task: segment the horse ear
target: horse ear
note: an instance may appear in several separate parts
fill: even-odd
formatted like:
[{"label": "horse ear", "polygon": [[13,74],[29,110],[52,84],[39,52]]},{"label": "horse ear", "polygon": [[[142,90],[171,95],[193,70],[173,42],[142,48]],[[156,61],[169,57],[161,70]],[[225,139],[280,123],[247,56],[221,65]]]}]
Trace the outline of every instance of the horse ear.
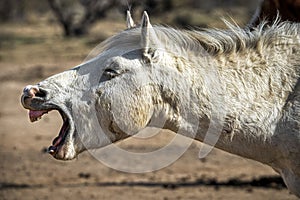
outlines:
[{"label": "horse ear", "polygon": [[160,43],[156,34],[150,22],[149,17],[146,11],[144,11],[141,24],[141,44],[143,56],[149,61],[151,60],[151,56],[153,52],[151,52],[151,48],[154,49],[155,49],[159,48],[159,43]]},{"label": "horse ear", "polygon": [[152,25],[150,23],[149,17],[146,11],[145,10],[142,17],[141,28],[141,43],[143,54],[145,57],[149,52],[150,36],[150,32],[152,28]]},{"label": "horse ear", "polygon": [[127,10],[127,16],[126,20],[127,26],[128,29],[133,28],[136,26],[131,16],[131,14],[129,10]]}]

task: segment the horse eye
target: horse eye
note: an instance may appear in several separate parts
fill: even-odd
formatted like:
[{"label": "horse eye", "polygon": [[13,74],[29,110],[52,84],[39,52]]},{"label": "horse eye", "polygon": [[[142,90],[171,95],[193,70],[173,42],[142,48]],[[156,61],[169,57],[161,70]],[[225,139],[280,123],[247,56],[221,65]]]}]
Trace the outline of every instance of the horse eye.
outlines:
[{"label": "horse eye", "polygon": [[116,70],[110,68],[106,68],[108,69],[105,69],[104,74],[105,75],[109,77],[109,78],[113,78],[121,74]]}]

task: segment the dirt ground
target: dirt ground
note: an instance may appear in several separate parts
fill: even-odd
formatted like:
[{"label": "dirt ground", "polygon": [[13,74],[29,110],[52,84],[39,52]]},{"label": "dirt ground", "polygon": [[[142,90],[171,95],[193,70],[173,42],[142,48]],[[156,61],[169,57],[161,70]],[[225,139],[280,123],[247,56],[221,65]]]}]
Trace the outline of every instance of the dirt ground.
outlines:
[{"label": "dirt ground", "polygon": [[[140,174],[134,174],[119,172],[104,165],[94,158],[87,152],[80,155],[76,160],[67,162],[57,161],[45,152],[45,148],[49,146],[52,140],[57,134],[62,123],[59,114],[54,112],[44,116],[42,120],[33,124],[29,122],[27,111],[20,106],[20,96],[24,85],[35,83],[50,75],[63,71],[82,62],[85,57],[94,45],[94,41],[99,40],[123,28],[123,24],[107,21],[99,24],[92,31],[90,38],[66,39],[62,37],[59,27],[51,23],[0,25],[0,97],[1,101],[0,116],[0,199],[122,199],[159,199],[163,200],[172,199],[272,199],[298,199],[288,192],[279,176],[269,167],[256,162],[232,155],[215,149],[209,156],[202,160],[198,160],[199,143],[193,143],[183,156],[170,166],[155,172]],[[142,148],[147,149],[155,148],[160,143],[174,136],[168,132],[163,132],[160,137],[141,143],[133,139],[129,139],[119,144],[125,148],[133,150]],[[97,34],[101,27],[109,27],[105,33]],[[111,23],[116,24],[111,29]]]}]

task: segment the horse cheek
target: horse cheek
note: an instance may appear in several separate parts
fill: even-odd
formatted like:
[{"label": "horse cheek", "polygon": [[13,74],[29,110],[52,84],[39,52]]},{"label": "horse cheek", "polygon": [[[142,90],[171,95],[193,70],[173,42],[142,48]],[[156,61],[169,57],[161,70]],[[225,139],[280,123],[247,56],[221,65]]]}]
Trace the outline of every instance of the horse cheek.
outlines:
[{"label": "horse cheek", "polygon": [[142,95],[137,102],[135,102],[134,106],[131,110],[130,114],[136,130],[141,130],[141,129],[146,127],[152,115],[152,103],[150,97],[149,99],[149,95]]}]

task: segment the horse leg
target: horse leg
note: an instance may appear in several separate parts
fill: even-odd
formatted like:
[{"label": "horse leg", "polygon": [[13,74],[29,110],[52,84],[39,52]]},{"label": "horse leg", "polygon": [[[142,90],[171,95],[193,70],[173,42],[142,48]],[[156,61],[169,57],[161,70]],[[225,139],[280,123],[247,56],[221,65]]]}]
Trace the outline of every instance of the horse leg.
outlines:
[{"label": "horse leg", "polygon": [[280,171],[280,173],[286,185],[290,191],[290,192],[294,194],[298,197],[300,198],[300,176],[296,174],[292,171],[288,169],[284,169]]},{"label": "horse leg", "polygon": [[299,80],[295,87],[294,92],[290,94],[287,101],[283,111],[282,116],[278,125],[274,136],[277,138],[278,146],[281,150],[282,156],[279,162],[281,167],[278,171],[281,175],[289,190],[294,194],[300,197],[300,82]]}]

